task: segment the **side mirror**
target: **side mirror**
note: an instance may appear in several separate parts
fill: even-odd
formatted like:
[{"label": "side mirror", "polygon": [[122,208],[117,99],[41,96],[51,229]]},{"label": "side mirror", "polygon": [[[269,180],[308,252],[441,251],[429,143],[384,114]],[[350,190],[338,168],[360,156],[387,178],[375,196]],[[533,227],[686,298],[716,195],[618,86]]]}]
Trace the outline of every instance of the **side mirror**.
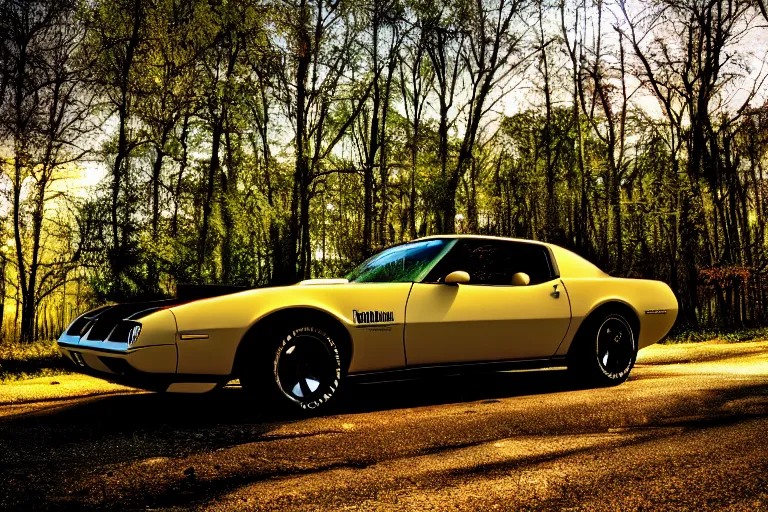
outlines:
[{"label": "side mirror", "polygon": [[530,284],[530,278],[528,274],[521,272],[517,272],[512,277],[512,285],[517,286],[526,286]]},{"label": "side mirror", "polygon": [[470,276],[467,272],[463,271],[454,271],[446,276],[444,280],[444,284],[465,284],[470,282]]}]

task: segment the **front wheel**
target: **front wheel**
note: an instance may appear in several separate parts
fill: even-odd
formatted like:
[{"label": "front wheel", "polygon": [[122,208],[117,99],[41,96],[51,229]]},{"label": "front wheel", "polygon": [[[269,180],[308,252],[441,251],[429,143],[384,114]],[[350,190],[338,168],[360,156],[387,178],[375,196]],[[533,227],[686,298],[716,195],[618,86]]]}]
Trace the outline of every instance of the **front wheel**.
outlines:
[{"label": "front wheel", "polygon": [[589,319],[578,339],[574,340],[575,346],[569,357],[569,369],[584,383],[599,386],[608,386],[620,384],[627,380],[629,374],[635,363],[637,354],[637,342],[635,332],[630,322],[623,314],[616,312],[607,312]]},{"label": "front wheel", "polygon": [[279,404],[304,411],[314,411],[323,407],[334,398],[341,383],[343,374],[342,359],[337,342],[322,328],[311,325],[285,330],[275,336],[277,343],[270,343],[267,349],[254,352],[249,371],[240,379],[244,386],[254,394],[265,395],[276,400]]}]

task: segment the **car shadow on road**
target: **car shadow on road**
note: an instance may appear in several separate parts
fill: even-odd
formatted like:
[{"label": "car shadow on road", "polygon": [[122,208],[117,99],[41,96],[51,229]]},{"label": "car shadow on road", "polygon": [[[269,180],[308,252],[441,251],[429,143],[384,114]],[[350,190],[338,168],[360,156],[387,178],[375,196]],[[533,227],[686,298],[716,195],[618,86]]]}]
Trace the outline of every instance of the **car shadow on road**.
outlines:
[{"label": "car shadow on road", "polygon": [[[580,389],[564,369],[549,369],[545,370],[444,375],[374,382],[349,379],[340,390],[338,396],[319,415],[324,416],[352,414],[473,402],[495,402],[501,399],[527,395],[544,394]],[[166,395],[162,398],[174,408],[178,407],[187,412],[186,404],[193,404],[211,414],[209,421],[214,419],[218,423],[235,423],[256,421],[271,422],[282,422],[307,418],[308,414],[282,409],[277,410],[253,397],[249,397],[239,385],[232,384],[207,395]]]},{"label": "car shadow on road", "polygon": [[[304,419],[308,415],[276,408],[271,404],[248,394],[236,382],[214,392],[200,395],[162,394],[155,393],[110,395],[80,400],[74,399],[71,403],[55,410],[4,421],[8,423],[53,421],[59,424],[91,424],[95,422],[104,430],[151,427],[162,425],[193,427],[284,423]],[[360,382],[351,380],[340,390],[340,394],[321,414],[327,416],[481,401],[485,402],[525,395],[552,393],[577,389],[565,370],[554,369],[532,371],[479,373],[466,375],[444,375],[405,380],[378,382]]]},{"label": "car shadow on road", "polygon": [[442,375],[405,380],[371,383],[350,382],[332,408],[335,413],[353,413],[392,409],[409,408],[480,401],[486,402],[526,395],[545,394],[580,389],[565,369],[548,369],[544,370],[478,373],[455,375]]},{"label": "car shadow on road", "polygon": [[[144,393],[118,394],[75,398],[53,408],[45,408],[36,413],[5,417],[0,424],[0,452],[7,451],[8,460],[25,461],[24,466],[60,464],[68,467],[86,465],[98,454],[99,465],[123,464],[127,460],[190,456],[250,443],[259,443],[323,433],[327,428],[319,425],[290,427],[306,420],[307,415],[277,410],[249,395],[236,384],[206,395],[187,395]],[[517,396],[557,392],[572,389],[564,371],[549,370],[513,373],[503,372],[456,376],[444,376],[406,381],[361,384],[350,381],[338,398],[321,416],[348,415],[383,412],[405,408],[428,407],[454,403],[481,402],[486,403]]]}]

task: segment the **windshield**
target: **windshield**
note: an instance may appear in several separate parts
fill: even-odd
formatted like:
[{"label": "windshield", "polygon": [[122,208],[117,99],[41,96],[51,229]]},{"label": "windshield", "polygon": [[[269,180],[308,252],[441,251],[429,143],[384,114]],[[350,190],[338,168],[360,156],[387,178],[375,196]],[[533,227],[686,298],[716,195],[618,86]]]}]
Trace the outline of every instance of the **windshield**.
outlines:
[{"label": "windshield", "polygon": [[398,245],[373,256],[364,262],[349,274],[346,278],[351,282],[420,282],[445,253],[455,244],[456,240],[435,239]]}]

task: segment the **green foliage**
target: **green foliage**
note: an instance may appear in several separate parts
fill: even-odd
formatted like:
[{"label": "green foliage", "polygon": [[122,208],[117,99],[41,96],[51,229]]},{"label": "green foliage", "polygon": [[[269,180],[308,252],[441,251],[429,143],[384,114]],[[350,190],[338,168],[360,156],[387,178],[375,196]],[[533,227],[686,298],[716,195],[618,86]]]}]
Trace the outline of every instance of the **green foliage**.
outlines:
[{"label": "green foliage", "polygon": [[65,373],[70,369],[70,363],[59,352],[54,340],[39,340],[34,342],[22,343],[5,339],[0,342],[0,383],[11,380],[58,375]]}]

